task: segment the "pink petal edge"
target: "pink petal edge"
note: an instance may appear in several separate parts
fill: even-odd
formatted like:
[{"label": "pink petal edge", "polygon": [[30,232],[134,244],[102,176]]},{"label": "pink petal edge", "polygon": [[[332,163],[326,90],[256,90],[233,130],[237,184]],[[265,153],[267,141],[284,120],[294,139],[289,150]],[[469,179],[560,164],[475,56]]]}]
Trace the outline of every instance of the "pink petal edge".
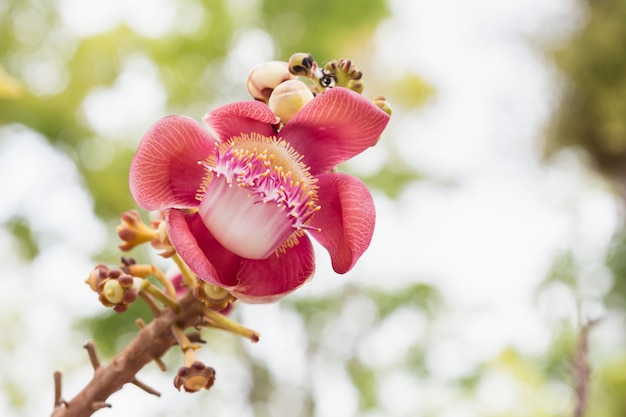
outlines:
[{"label": "pink petal edge", "polygon": [[245,101],[227,104],[212,111],[203,117],[203,120],[214,134],[222,143],[234,137],[255,132],[268,137],[276,136],[276,131],[273,126],[276,125],[278,120],[271,110],[266,104],[256,101]]},{"label": "pink petal edge", "polygon": [[169,209],[166,214],[166,220],[168,228],[169,239],[179,255],[196,275],[203,280],[230,290],[236,287],[238,280],[236,276],[240,266],[241,258],[222,247],[205,227],[197,212],[191,213],[176,209]]},{"label": "pink petal edge", "polygon": [[364,183],[351,175],[330,172],[318,176],[318,193],[321,210],[314,216],[310,225],[321,228],[321,233],[313,230],[309,233],[323,246],[329,251],[333,268],[337,273],[343,274],[351,270],[360,257],[369,246],[373,234],[376,214],[373,198]]},{"label": "pink petal edge", "polygon": [[312,278],[315,268],[315,255],[310,239],[305,235],[300,238],[298,244],[277,255],[273,255],[263,260],[252,260],[239,257],[221,246],[205,227],[197,213],[186,213],[182,210],[170,209],[166,214],[170,240],[181,257],[198,277],[205,281],[225,288],[241,300],[248,303],[268,303],[273,302],[293,291]]},{"label": "pink petal edge", "polygon": [[304,235],[299,238],[299,243],[291,248],[287,248],[285,253],[279,253],[262,260],[256,260],[242,259],[241,267],[238,274],[239,284],[233,289],[232,293],[243,301],[249,303],[269,303],[277,300],[299,288],[313,277],[315,270],[315,256],[312,244],[308,236]]},{"label": "pink petal edge", "polygon": [[363,96],[348,89],[340,87],[336,87],[319,94],[308,104],[281,130],[280,135],[296,149],[303,157],[303,162],[310,167],[313,175],[330,170],[345,161],[353,157],[375,144],[389,121],[390,116]]},{"label": "pink petal edge", "polygon": [[140,206],[148,210],[161,210],[172,207],[196,207],[199,203],[194,197],[201,184],[206,170],[196,162],[203,160],[213,153],[215,141],[196,121],[185,116],[170,116],[160,120],[151,127],[141,140],[130,167],[129,180],[130,190],[133,197]]}]

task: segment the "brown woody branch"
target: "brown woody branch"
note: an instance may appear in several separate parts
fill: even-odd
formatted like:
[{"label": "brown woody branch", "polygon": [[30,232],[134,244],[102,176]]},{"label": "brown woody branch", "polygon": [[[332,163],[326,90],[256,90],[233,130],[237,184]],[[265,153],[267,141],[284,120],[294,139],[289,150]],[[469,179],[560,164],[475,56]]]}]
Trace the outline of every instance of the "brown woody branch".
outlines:
[{"label": "brown woody branch", "polygon": [[588,321],[583,325],[579,336],[577,349],[573,359],[575,392],[576,393],[573,417],[583,417],[585,413],[588,398],[589,384],[591,376],[591,368],[588,361],[589,349],[589,334],[592,328],[599,323],[599,319]]},{"label": "brown woody branch", "polygon": [[173,346],[177,343],[170,329],[175,325],[184,329],[195,325],[201,322],[204,309],[204,305],[190,293],[180,300],[181,309],[178,314],[169,309],[165,309],[151,323],[140,329],[138,334],[129,346],[115,356],[109,364],[105,366],[100,364],[93,345],[86,345],[91,362],[94,368],[94,374],[91,380],[71,401],[63,401],[61,391],[61,373],[55,373],[55,407],[51,417],[85,417],[90,416],[98,409],[111,406],[106,402],[110,395],[122,388],[126,383],[132,383],[152,394],[159,395],[156,391],[138,381],[136,377],[137,372],[153,360],[158,360]]}]

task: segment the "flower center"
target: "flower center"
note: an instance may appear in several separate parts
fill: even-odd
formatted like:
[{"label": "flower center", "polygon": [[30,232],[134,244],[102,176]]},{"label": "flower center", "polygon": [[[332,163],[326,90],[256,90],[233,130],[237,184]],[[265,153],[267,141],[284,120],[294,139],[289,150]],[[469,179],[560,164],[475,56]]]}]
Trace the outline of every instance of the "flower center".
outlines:
[{"label": "flower center", "polygon": [[216,145],[215,156],[199,163],[207,169],[207,174],[197,196],[200,201],[199,213],[205,225],[222,245],[232,252],[249,259],[264,259],[279,250],[283,251],[297,243],[297,237],[302,234],[304,229],[312,229],[308,222],[318,210],[315,180],[310,174],[308,168],[301,162],[302,158],[288,143],[281,139],[266,137],[258,134],[244,135]]}]

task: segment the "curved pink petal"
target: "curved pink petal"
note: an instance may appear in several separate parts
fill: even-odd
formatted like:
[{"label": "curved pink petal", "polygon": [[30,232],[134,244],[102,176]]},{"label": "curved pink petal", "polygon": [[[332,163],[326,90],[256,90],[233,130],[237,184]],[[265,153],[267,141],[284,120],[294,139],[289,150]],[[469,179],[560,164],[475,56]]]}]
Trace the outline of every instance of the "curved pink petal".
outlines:
[{"label": "curved pink petal", "polygon": [[311,235],[323,246],[327,249],[331,257],[333,268],[336,272],[342,274],[348,272],[354,265],[369,245],[373,234],[376,214],[373,199],[368,189],[360,180],[352,176],[333,172],[318,175],[318,196],[321,209],[312,219],[311,225],[321,229],[321,232],[310,230]]},{"label": "curved pink petal", "polygon": [[312,277],[315,267],[314,249],[307,235],[300,237],[298,244],[277,255],[273,255],[263,260],[252,260],[239,257],[221,246],[205,227],[197,213],[187,213],[183,210],[169,209],[166,215],[170,241],[178,253],[196,275],[203,280],[227,289],[235,296],[248,303],[266,303],[274,301],[296,289]]},{"label": "curved pink petal", "polygon": [[255,132],[268,137],[276,136],[276,132],[273,126],[277,124],[277,118],[267,105],[261,102],[255,101],[249,101],[245,102],[238,102],[225,105],[213,110],[203,117],[203,121],[207,124],[214,134],[216,138],[223,142],[235,136],[239,136],[243,133],[251,133]]},{"label": "curved pink petal", "polygon": [[308,281],[313,276],[315,269],[315,260],[314,249],[308,236],[304,235],[299,238],[299,243],[291,248],[287,248],[285,253],[280,253],[263,260],[252,260],[243,258],[238,275],[239,283],[231,292],[243,301],[250,303],[267,303],[275,301],[298,288]]},{"label": "curved pink petal", "polygon": [[160,210],[172,207],[195,207],[199,205],[199,201],[195,197],[206,171],[197,162],[205,159],[214,152],[215,140],[205,131],[201,125],[192,119],[184,116],[171,116],[162,119],[153,125],[140,142],[137,152],[131,164],[129,176],[130,191],[135,200],[139,205],[148,210]]},{"label": "curved pink petal", "polygon": [[313,100],[297,113],[291,121],[285,125],[280,134],[289,143],[304,157],[303,162],[310,167],[313,175],[327,171],[358,154],[369,147],[375,144],[389,120],[389,115],[361,95],[343,87],[336,87],[316,96]]},{"label": "curved pink petal", "polygon": [[169,209],[166,214],[169,238],[176,251],[196,275],[203,280],[230,290],[238,284],[237,272],[242,258],[225,249],[211,234],[204,225],[197,212],[193,213],[187,213],[183,210]]}]

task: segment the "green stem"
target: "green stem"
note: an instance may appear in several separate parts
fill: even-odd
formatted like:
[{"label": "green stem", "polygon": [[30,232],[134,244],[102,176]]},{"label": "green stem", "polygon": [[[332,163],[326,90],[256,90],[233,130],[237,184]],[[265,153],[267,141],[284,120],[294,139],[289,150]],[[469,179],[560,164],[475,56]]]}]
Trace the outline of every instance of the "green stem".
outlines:
[{"label": "green stem", "polygon": [[176,290],[174,286],[171,281],[167,278],[161,270],[153,265],[152,266],[152,274],[163,286],[165,290],[167,295],[173,298],[176,298]]},{"label": "green stem", "polygon": [[191,343],[191,342],[183,330],[179,326],[174,325],[171,330],[179,345],[182,352],[183,352],[185,360],[185,366],[191,366],[197,359],[195,351],[200,347]]},{"label": "green stem", "polygon": [[223,315],[221,313],[208,309],[204,312],[205,316],[202,325],[205,326],[222,329],[249,339],[254,343],[258,342],[260,335],[257,331],[247,328]]},{"label": "green stem", "polygon": [[194,289],[197,284],[196,275],[191,271],[187,265],[176,252],[172,257],[172,258],[178,267],[186,284],[190,291]]},{"label": "green stem", "polygon": [[180,304],[174,299],[170,297],[159,289],[150,283],[148,280],[144,280],[144,282],[141,290],[152,296],[162,303],[166,306],[172,309],[173,312],[178,313],[180,312],[181,308]]}]

